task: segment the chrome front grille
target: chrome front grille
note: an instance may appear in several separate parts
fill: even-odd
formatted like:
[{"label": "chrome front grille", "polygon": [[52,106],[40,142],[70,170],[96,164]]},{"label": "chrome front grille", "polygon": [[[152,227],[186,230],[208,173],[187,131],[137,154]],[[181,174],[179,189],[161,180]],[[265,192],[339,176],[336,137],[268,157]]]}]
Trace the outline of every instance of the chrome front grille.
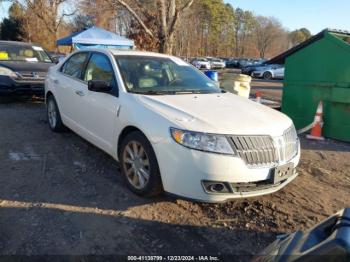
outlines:
[{"label": "chrome front grille", "polygon": [[269,136],[231,136],[231,141],[233,142],[235,149],[240,157],[244,160],[247,165],[252,167],[263,166],[269,166],[273,165],[278,162],[278,157],[276,153],[276,148],[274,145],[273,139]]},{"label": "chrome front grille", "polygon": [[270,136],[230,136],[230,139],[237,153],[242,160],[250,167],[266,167],[275,165],[279,163],[285,163],[292,159],[297,153],[298,147],[298,138],[294,126],[293,126],[284,132],[283,136],[274,139]]},{"label": "chrome front grille", "polygon": [[285,131],[283,135],[284,145],[284,154],[282,154],[282,157],[285,157],[281,160],[284,161],[288,161],[294,157],[297,153],[298,149],[298,137],[295,129],[293,125],[292,127]]},{"label": "chrome front grille", "polygon": [[17,73],[21,79],[26,80],[41,80],[45,79],[45,78],[47,74],[47,72],[17,72]]}]

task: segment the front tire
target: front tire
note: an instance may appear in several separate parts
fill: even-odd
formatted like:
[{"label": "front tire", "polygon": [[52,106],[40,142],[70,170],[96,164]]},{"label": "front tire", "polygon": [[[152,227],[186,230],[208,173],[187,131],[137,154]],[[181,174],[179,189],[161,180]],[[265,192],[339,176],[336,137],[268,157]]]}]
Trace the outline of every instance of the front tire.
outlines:
[{"label": "front tire", "polygon": [[60,132],[64,131],[64,127],[56,101],[52,94],[47,99],[47,116],[50,129],[55,132]]},{"label": "front tire", "polygon": [[271,80],[272,78],[272,74],[270,72],[266,72],[263,74],[263,78],[266,80]]},{"label": "front tire", "polygon": [[127,135],[122,142],[119,155],[119,159],[121,167],[122,174],[126,181],[128,188],[135,193],[142,196],[152,196],[159,195],[163,190],[161,178],[157,160],[153,149],[147,138],[138,130]]}]

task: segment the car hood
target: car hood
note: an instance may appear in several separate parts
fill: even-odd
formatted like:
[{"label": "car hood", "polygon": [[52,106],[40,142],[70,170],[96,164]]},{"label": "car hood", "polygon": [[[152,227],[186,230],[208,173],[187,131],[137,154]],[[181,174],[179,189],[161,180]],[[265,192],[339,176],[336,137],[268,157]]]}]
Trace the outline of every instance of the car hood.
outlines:
[{"label": "car hood", "polygon": [[189,130],[201,132],[223,134],[250,135],[262,135],[281,136],[285,130],[292,126],[292,122],[289,117],[279,112],[245,98],[229,93],[221,94],[196,94],[176,95],[154,96],[140,96],[139,98],[141,103],[155,112],[162,115],[180,127]]},{"label": "car hood", "polygon": [[36,62],[8,61],[0,61],[0,66],[3,66],[8,68],[15,72],[47,72],[49,68],[50,67],[56,64],[52,63]]}]

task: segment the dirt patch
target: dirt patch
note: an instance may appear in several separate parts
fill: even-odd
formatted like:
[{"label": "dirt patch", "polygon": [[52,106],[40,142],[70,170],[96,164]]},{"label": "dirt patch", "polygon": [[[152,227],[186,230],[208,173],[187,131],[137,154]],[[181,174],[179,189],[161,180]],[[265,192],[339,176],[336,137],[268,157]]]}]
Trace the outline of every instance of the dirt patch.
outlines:
[{"label": "dirt patch", "polygon": [[118,164],[107,155],[73,133],[53,134],[46,123],[45,110],[43,103],[20,103],[0,104],[0,242],[0,254],[107,254],[122,254],[126,255],[141,254],[222,254],[245,255],[244,260],[257,253],[272,241],[276,234],[309,228],[340,209],[350,206],[350,144],[329,140],[322,142],[311,142],[302,138],[302,159],[298,170],[300,174],[298,178],[284,189],[275,194],[257,198],[238,200],[222,204],[200,204],[163,196],[150,199],[141,198],[131,193],[125,186],[119,174]]}]

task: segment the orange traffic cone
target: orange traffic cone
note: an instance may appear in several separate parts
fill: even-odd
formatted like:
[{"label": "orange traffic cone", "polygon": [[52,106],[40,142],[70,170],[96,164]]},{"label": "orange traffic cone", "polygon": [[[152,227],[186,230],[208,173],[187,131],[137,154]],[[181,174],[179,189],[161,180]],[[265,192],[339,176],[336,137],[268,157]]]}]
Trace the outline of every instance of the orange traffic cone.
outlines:
[{"label": "orange traffic cone", "polygon": [[256,97],[256,101],[257,103],[261,103],[262,96],[262,92],[260,91],[258,91],[255,93]]},{"label": "orange traffic cone", "polygon": [[318,106],[314,120],[313,126],[312,127],[311,134],[306,136],[309,139],[319,140],[323,140],[325,139],[322,135],[323,119],[323,103],[324,102],[320,101]]}]

